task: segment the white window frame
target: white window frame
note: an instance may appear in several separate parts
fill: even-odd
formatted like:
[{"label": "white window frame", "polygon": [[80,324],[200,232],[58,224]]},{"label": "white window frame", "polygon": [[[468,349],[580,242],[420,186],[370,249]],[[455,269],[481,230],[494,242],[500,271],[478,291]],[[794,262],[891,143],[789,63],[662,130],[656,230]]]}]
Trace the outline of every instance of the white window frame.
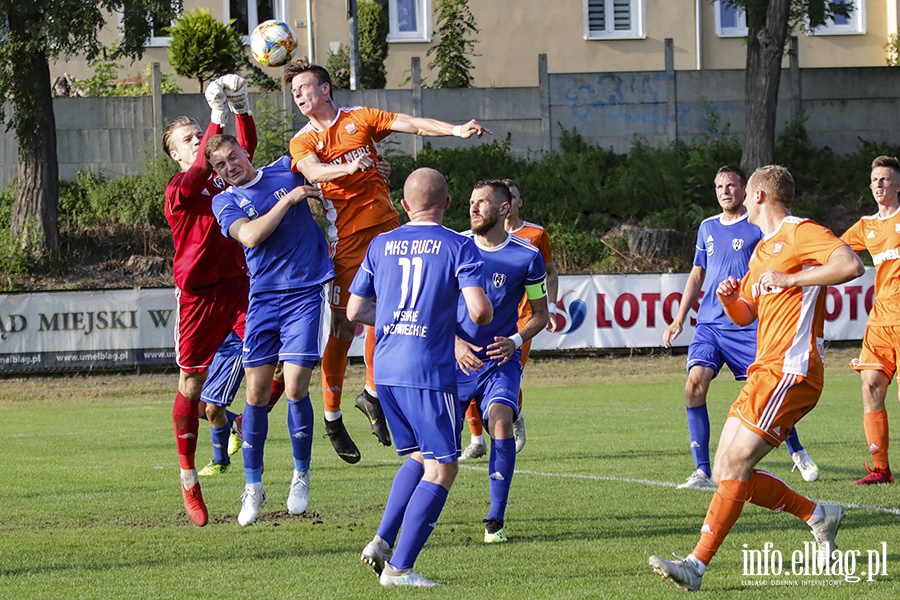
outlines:
[{"label": "white window frame", "polygon": [[846,0],[843,2],[852,4],[854,8],[846,24],[835,24],[832,20],[830,24],[823,25],[813,30],[809,30],[809,35],[816,36],[841,35],[862,35],[866,34],[866,15],[865,8],[866,4],[865,0]]},{"label": "white window frame", "polygon": [[[646,38],[646,0],[627,0],[630,5],[630,14],[631,26],[629,30],[614,30],[614,0],[587,0],[583,0],[583,11],[584,39],[589,40],[641,39]],[[602,31],[590,29],[589,16],[590,5],[603,1],[606,12],[606,18],[607,28]]]},{"label": "white window frame", "polygon": [[717,37],[724,38],[748,37],[749,32],[746,19],[746,13],[742,7],[733,6],[736,15],[737,25],[732,27],[725,27],[722,23],[722,0],[715,0],[715,28]]},{"label": "white window frame", "polygon": [[413,0],[417,7],[417,23],[416,30],[412,32],[403,32],[399,31],[399,27],[398,16],[399,12],[398,5],[398,0],[389,0],[388,5],[389,27],[389,31],[387,39],[388,43],[407,43],[430,42],[432,38],[432,17],[433,13],[432,4],[432,0]]},{"label": "white window frame", "polygon": [[[248,31],[247,35],[241,35],[244,45],[249,45],[249,35],[260,22],[256,12],[256,0],[239,0],[247,4],[248,27]],[[273,5],[274,19],[290,24],[287,18],[285,3],[279,0],[274,0]],[[230,0],[223,0],[224,21],[226,24],[231,20],[230,5]]]}]

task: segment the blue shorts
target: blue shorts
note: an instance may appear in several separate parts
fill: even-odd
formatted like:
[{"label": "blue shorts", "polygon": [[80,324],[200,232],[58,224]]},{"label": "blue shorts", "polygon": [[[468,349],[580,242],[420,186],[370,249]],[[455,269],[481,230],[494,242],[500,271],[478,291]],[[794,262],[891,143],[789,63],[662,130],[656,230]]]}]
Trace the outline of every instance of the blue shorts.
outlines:
[{"label": "blue shorts", "polygon": [[487,423],[490,405],[494,403],[501,403],[511,407],[516,418],[518,418],[518,399],[522,376],[522,364],[516,360],[511,360],[501,365],[496,361],[485,361],[485,367],[480,371],[467,375],[457,368],[457,380],[459,397],[465,408],[471,399],[475,397],[482,422]]},{"label": "blue shorts", "polygon": [[756,357],[757,333],[755,328],[731,330],[722,329],[705,324],[698,324],[688,351],[687,368],[688,372],[695,365],[710,367],[716,377],[723,364],[727,364],[737,380],[745,380],[747,376],[747,370]]},{"label": "blue shorts", "polygon": [[432,459],[442,463],[450,463],[457,460],[461,452],[461,434],[465,411],[460,406],[456,393],[376,384],[379,399],[393,438],[398,455],[403,456],[419,450],[425,459]]},{"label": "blue shorts", "polygon": [[319,362],[321,355],[322,316],[324,305],[324,287],[319,285],[289,290],[261,292],[251,296],[248,309],[243,354],[244,367],[255,367],[265,364],[276,365],[279,360],[303,367],[312,368]]},{"label": "blue shorts", "polygon": [[242,340],[235,332],[231,332],[219,348],[214,356],[201,392],[201,400],[212,405],[227,407],[231,405],[244,377],[244,372],[241,355],[242,351]]}]

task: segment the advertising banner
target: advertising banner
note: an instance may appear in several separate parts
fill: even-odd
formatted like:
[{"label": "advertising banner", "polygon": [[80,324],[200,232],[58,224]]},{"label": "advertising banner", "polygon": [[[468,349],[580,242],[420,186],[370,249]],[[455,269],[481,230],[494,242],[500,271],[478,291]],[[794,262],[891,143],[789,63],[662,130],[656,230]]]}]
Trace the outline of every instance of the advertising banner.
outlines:
[{"label": "advertising banner", "polygon": [[[78,371],[148,367],[174,366],[175,295],[173,288],[157,289],[57,292],[0,295],[0,374]],[[663,331],[677,313],[687,274],[641,274],[560,276],[557,306],[557,333],[542,332],[533,340],[533,351],[554,350],[661,347]],[[842,285],[829,287],[827,291],[825,337],[829,340],[861,340],[874,297],[874,268],[869,267],[862,277]],[[697,307],[690,311],[682,333],[675,341],[676,346],[688,346],[693,335]],[[363,349],[363,327],[357,327],[357,336],[351,348],[351,356],[361,356]],[[329,317],[326,309],[322,346],[328,331]]]}]

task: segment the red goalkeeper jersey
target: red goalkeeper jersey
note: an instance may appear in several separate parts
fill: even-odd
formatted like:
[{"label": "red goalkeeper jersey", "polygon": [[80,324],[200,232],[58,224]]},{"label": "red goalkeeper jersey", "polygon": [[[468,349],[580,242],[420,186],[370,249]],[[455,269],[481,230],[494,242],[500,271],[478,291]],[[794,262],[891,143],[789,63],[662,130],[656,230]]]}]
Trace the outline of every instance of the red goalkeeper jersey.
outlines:
[{"label": "red goalkeeper jersey", "polygon": [[[222,132],[221,126],[211,123],[204,134],[195,162],[188,170],[174,175],[165,189],[165,216],[171,227],[175,250],[173,265],[175,283],[177,287],[190,293],[223,280],[245,274],[247,269],[243,253],[238,242],[222,235],[211,207],[212,198],[227,187],[224,181],[213,172],[205,156],[205,149],[208,139]],[[256,127],[250,115],[237,115],[237,136],[239,143],[253,156],[257,143]]]}]

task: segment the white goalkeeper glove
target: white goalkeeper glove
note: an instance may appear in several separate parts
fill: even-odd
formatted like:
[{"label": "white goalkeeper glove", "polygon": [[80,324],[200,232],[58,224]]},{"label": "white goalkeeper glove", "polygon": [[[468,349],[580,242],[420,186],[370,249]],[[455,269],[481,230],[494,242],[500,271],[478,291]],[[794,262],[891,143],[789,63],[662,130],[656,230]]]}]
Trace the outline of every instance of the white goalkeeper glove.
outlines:
[{"label": "white goalkeeper glove", "polygon": [[250,110],[246,79],[236,74],[229,74],[221,77],[218,80],[222,86],[228,105],[233,113],[240,114],[252,114]]},{"label": "white goalkeeper glove", "polygon": [[219,80],[211,81],[206,89],[205,96],[211,111],[210,121],[218,125],[224,126],[228,114],[227,105],[227,99]]}]

